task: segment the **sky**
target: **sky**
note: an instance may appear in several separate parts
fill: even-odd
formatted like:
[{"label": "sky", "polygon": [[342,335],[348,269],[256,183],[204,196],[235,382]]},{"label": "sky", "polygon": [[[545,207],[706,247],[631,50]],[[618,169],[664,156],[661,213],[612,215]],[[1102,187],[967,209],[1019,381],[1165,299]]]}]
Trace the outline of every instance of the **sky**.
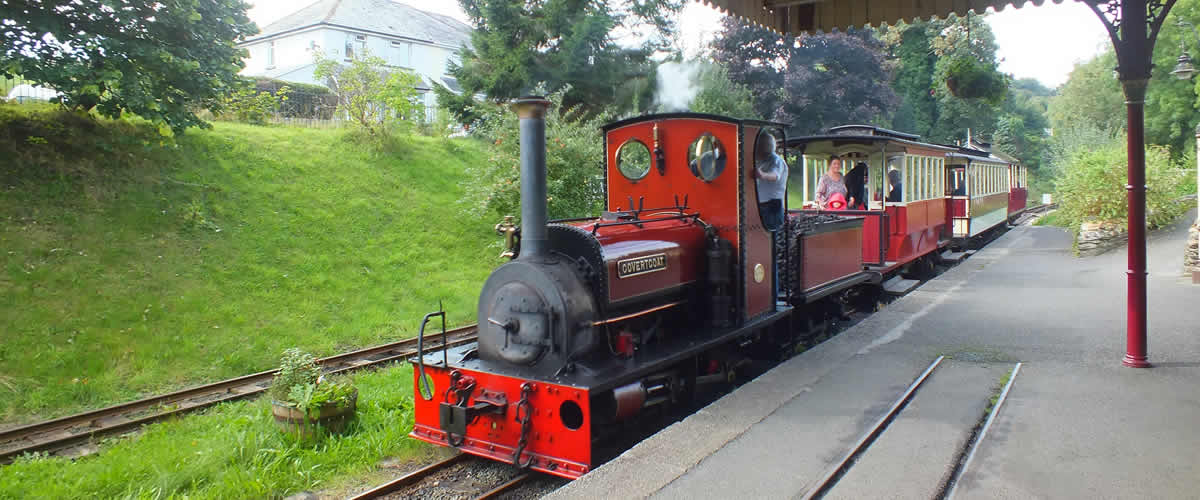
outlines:
[{"label": "sky", "polygon": [[[1048,87],[1053,88],[1064,83],[1075,63],[1086,61],[1103,50],[1109,42],[1102,23],[1084,4],[1068,0],[1060,5],[1046,1],[1041,7],[1029,4],[1019,9],[1009,7],[1000,12],[990,14],[987,18],[996,38],[1001,71],[1012,74],[1018,78],[1035,78]],[[698,2],[689,2],[685,8],[680,21],[682,43],[687,54],[696,54],[720,27],[721,13]],[[248,14],[261,27],[311,3],[305,0],[248,0],[252,7]],[[420,9],[450,16],[468,23],[467,18],[456,0],[394,0]]]}]

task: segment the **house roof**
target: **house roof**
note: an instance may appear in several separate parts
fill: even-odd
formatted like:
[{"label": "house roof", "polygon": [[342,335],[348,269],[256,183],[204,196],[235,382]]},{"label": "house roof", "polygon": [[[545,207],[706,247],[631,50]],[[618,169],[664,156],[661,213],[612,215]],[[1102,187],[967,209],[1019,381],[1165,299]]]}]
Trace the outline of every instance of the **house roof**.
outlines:
[{"label": "house roof", "polygon": [[451,17],[425,11],[389,0],[320,0],[264,27],[258,35],[247,39],[243,43],[259,40],[319,25],[333,26],[359,31],[412,39],[440,45],[458,47],[469,44],[472,27]]}]

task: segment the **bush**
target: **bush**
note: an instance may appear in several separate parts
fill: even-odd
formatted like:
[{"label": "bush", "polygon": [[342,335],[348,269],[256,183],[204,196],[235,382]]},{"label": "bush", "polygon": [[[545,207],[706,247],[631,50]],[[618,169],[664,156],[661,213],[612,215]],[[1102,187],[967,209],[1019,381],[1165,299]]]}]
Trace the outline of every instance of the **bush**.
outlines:
[{"label": "bush", "polygon": [[226,114],[233,116],[236,121],[258,125],[268,124],[269,119],[279,111],[281,105],[288,101],[291,90],[289,86],[283,86],[274,92],[266,91],[259,91],[252,87],[246,86],[232,93],[225,102]]},{"label": "bush", "polygon": [[317,54],[314,76],[330,82],[330,89],[337,98],[337,111],[348,117],[350,121],[372,136],[385,135],[397,128],[409,128],[412,123],[421,121],[423,112],[415,87],[421,81],[415,74],[399,69],[389,68],[384,59],[365,52],[345,66]]},{"label": "bush", "polygon": [[[1128,207],[1126,189],[1127,161],[1123,138],[1098,147],[1095,151],[1078,151],[1062,169],[1056,181],[1056,195],[1059,206],[1060,219],[1064,225],[1077,232],[1081,223],[1090,220],[1110,221],[1125,225]],[[1146,175],[1148,190],[1146,195],[1147,223],[1152,228],[1168,224],[1187,210],[1188,206],[1178,202],[1179,192],[1191,171],[1172,162],[1167,147],[1149,146],[1146,152]]]},{"label": "bush", "polygon": [[311,95],[332,95],[331,90],[323,85],[311,84],[299,82],[293,82],[265,77],[254,77],[253,83],[255,88],[260,91],[265,91],[273,93],[285,87],[290,88],[293,92]]},{"label": "bush", "polygon": [[[577,109],[563,109],[562,103],[566,88],[549,95],[552,105],[546,116],[548,214],[551,219],[595,215],[602,205],[604,150],[599,127],[610,118],[607,114],[586,117]],[[469,213],[476,216],[497,215],[520,215],[520,158],[518,118],[508,107],[480,104],[473,109],[482,117],[476,132],[490,143],[488,163],[468,168],[466,180],[462,185],[467,194],[464,198]]]}]

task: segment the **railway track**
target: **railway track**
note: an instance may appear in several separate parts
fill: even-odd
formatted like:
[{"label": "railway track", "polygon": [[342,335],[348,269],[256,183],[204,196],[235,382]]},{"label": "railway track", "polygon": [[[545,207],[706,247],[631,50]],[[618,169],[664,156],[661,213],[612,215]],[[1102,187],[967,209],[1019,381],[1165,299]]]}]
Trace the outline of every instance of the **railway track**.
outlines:
[{"label": "railway track", "polygon": [[[96,437],[128,433],[150,423],[224,402],[258,396],[267,390],[276,370],[271,370],[73,415],[11,429],[0,432],[0,464],[7,464],[20,455],[31,452],[43,452],[54,454],[86,455],[96,450],[88,444]],[[417,338],[411,338],[396,342],[322,358],[320,364],[327,374],[344,373],[406,359],[417,353]],[[474,341],[477,325],[468,325],[446,331],[445,345],[451,347]],[[443,344],[440,332],[426,339],[425,350],[441,349]]]},{"label": "railway track", "polygon": [[1052,210],[1057,208],[1057,204],[1043,204],[1027,209],[1014,219],[1011,225],[1014,226],[1018,226],[1026,224],[1051,211]]},{"label": "railway track", "polygon": [[[471,467],[504,467],[515,470],[515,468],[475,457],[464,453],[460,453],[425,466],[386,483],[351,497],[350,500],[369,500],[388,497],[416,497],[433,495],[430,489],[440,487],[442,482],[453,483],[449,478],[455,473],[452,469],[461,464],[465,465],[456,473],[461,476],[471,476]],[[538,479],[540,475],[522,471],[510,477],[505,477],[499,485],[492,486],[495,482],[486,482],[485,490],[475,487],[478,492],[468,495],[478,500],[487,500],[500,498]],[[464,491],[458,490],[453,492],[456,496],[460,496]],[[434,483],[433,478],[442,478]]]}]

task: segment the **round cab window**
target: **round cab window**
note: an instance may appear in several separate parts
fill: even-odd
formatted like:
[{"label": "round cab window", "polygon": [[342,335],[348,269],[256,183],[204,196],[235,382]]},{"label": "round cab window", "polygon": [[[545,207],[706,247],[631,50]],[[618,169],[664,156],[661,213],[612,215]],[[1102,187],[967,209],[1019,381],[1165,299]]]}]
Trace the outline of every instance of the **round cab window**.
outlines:
[{"label": "round cab window", "polygon": [[697,138],[688,149],[688,164],[691,171],[695,176],[706,182],[710,182],[717,178],[724,170],[727,160],[727,151],[722,143],[711,134],[706,133]]},{"label": "round cab window", "polygon": [[637,140],[631,139],[620,146],[617,151],[616,156],[617,167],[621,174],[630,180],[636,181],[645,177],[650,169],[650,161],[651,157],[649,149],[645,144]]}]

